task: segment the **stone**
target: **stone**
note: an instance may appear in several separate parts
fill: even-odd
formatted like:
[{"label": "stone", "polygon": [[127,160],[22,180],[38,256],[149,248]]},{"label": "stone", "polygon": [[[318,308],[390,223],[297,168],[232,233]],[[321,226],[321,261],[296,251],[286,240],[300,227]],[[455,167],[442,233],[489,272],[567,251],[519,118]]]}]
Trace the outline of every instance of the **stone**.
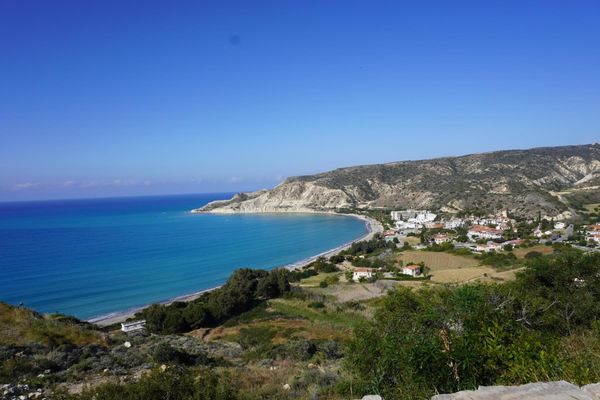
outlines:
[{"label": "stone", "polygon": [[290,390],[291,388],[291,386],[287,383],[283,385],[283,389],[286,390]]},{"label": "stone", "polygon": [[582,391],[583,391],[589,394],[592,398],[600,400],[600,383],[595,383],[593,384],[589,384],[581,387]]},{"label": "stone", "polygon": [[433,396],[431,400],[511,400],[515,399],[538,400],[600,400],[600,397],[594,396],[588,393],[596,388],[589,388],[589,391],[584,391],[577,386],[564,381],[556,382],[541,382],[533,383],[517,386],[481,386],[476,390],[466,390],[451,394],[444,394]]}]

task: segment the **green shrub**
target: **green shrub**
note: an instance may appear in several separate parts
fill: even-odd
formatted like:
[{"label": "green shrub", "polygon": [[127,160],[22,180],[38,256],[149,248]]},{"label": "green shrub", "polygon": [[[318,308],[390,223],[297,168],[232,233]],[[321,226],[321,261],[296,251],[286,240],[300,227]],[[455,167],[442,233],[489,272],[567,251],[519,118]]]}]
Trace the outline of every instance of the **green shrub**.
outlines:
[{"label": "green shrub", "polygon": [[324,308],[325,306],[324,302],[322,301],[314,301],[310,303],[309,302],[308,307],[317,309]]},{"label": "green shrub", "polygon": [[358,326],[346,352],[345,364],[352,375],[354,393],[380,393],[385,398],[427,398],[437,391],[446,393],[475,388],[479,385],[520,384],[532,381],[568,380],[579,385],[600,381],[600,337],[599,333],[600,309],[597,305],[600,300],[600,254],[566,251],[555,255],[530,259],[515,281],[503,284],[473,284],[454,287],[431,287],[416,291],[401,287],[390,293],[376,310],[374,321]]},{"label": "green shrub", "polygon": [[233,400],[237,398],[238,390],[234,382],[226,375],[221,375],[209,370],[203,370],[196,372],[180,368],[168,368],[165,372],[157,370],[143,376],[137,381],[120,384],[110,383],[101,385],[93,389],[86,390],[79,396],[63,396],[64,399],[97,400],[187,400],[191,399],[200,400]]},{"label": "green shrub", "polygon": [[283,269],[278,269],[268,272],[263,270],[237,269],[222,287],[206,293],[199,298],[188,303],[176,302],[170,305],[152,305],[135,316],[139,318],[144,318],[146,322],[146,329],[151,333],[169,334],[180,333],[205,326],[215,326],[230,318],[241,314],[253,308],[265,300],[283,296],[291,290],[289,283],[290,272]]}]

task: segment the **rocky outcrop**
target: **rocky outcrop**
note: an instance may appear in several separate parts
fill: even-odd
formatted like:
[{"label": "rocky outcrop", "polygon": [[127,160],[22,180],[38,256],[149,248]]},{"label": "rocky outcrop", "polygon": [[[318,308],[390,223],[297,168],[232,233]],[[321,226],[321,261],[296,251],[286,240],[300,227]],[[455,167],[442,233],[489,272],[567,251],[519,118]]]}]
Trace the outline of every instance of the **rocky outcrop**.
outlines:
[{"label": "rocky outcrop", "polygon": [[600,384],[593,384],[580,387],[564,381],[556,382],[544,382],[532,383],[519,386],[481,386],[476,390],[471,390],[463,391],[452,394],[443,394],[432,397],[432,400],[509,400],[517,399],[534,400],[550,399],[551,400],[600,400]]},{"label": "rocky outcrop", "polygon": [[408,161],[385,164],[351,167],[315,175],[290,178],[271,190],[237,194],[230,200],[213,202],[195,211],[200,212],[231,213],[335,211],[351,208],[418,208],[441,209],[446,211],[475,210],[487,212],[506,211],[519,216],[535,216],[540,210],[545,215],[569,218],[576,211],[570,208],[569,197],[580,192],[594,191],[600,181],[600,144],[504,151],[418,161]]}]

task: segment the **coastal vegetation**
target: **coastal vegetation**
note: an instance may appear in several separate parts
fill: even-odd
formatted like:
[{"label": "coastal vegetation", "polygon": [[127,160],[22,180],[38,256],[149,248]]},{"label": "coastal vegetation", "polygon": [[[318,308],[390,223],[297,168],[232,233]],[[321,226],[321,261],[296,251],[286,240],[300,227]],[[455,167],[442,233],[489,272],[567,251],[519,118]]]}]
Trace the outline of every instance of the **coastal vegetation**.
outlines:
[{"label": "coastal vegetation", "polygon": [[224,285],[219,288],[205,293],[195,300],[188,302],[175,302],[169,305],[154,304],[137,314],[135,318],[142,318],[146,320],[146,329],[152,333],[166,334],[181,333],[202,327],[215,326],[256,306],[266,300],[282,296],[290,290],[289,277],[289,271],[282,269],[276,269],[272,271],[245,269],[237,269]]},{"label": "coastal vegetation", "polygon": [[536,257],[528,260],[526,267],[513,282],[500,285],[478,284],[430,287],[417,291],[401,288],[390,293],[376,311],[374,320],[364,324],[356,330],[347,352],[346,365],[353,373],[353,385],[365,393],[381,393],[386,398],[424,398],[437,392],[444,393],[473,388],[479,385],[514,384],[543,380],[566,380],[581,384],[600,381],[599,330],[600,309],[596,306],[600,300],[600,254],[584,254],[569,249],[547,257]]}]

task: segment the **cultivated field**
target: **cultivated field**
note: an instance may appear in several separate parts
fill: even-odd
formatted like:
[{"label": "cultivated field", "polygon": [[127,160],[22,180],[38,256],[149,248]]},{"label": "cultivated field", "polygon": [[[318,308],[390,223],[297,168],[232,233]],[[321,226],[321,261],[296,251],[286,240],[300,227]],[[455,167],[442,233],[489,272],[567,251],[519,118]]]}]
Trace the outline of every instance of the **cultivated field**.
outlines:
[{"label": "cultivated field", "polygon": [[495,270],[490,267],[467,267],[463,268],[445,269],[432,272],[431,282],[438,283],[461,283],[471,281],[480,278],[495,274]]},{"label": "cultivated field", "polygon": [[479,265],[479,261],[472,257],[464,256],[460,256],[444,252],[418,251],[405,251],[399,255],[399,259],[405,264],[412,262],[417,263],[424,262],[426,266],[430,268],[431,273],[442,270],[451,269],[475,267]]},{"label": "cultivated field", "polygon": [[537,245],[532,247],[524,248],[518,248],[513,250],[513,254],[514,253],[516,257],[521,259],[524,258],[527,253],[534,251],[544,254],[544,255],[552,253],[554,250],[551,246],[541,245]]}]

